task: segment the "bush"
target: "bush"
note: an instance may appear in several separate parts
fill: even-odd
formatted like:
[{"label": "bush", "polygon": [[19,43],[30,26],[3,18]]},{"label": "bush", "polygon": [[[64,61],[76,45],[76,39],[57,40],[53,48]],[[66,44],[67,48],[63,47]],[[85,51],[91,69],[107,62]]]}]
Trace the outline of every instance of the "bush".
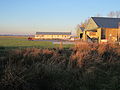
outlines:
[{"label": "bush", "polygon": [[87,43],[84,42],[80,43],[76,43],[75,47],[71,49],[57,48],[59,49],[40,49],[34,48],[18,49],[10,51],[8,51],[6,56],[4,57],[0,57],[0,61],[1,65],[0,70],[0,84],[1,90],[53,90],[119,90],[120,88],[120,51],[119,46],[118,46],[111,44],[105,44]]}]

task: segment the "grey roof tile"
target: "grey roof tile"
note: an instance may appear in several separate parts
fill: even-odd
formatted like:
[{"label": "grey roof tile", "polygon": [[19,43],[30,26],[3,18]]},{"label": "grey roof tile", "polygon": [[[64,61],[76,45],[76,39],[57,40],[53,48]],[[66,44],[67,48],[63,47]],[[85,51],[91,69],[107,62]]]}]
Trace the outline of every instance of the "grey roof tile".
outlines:
[{"label": "grey roof tile", "polygon": [[120,22],[120,18],[116,18],[102,17],[92,17],[92,18],[98,26],[98,27],[105,28],[118,28],[118,26]]},{"label": "grey roof tile", "polygon": [[83,32],[85,29],[84,27],[80,27],[80,28]]},{"label": "grey roof tile", "polygon": [[45,35],[71,35],[71,32],[36,32],[37,36],[38,34]]}]

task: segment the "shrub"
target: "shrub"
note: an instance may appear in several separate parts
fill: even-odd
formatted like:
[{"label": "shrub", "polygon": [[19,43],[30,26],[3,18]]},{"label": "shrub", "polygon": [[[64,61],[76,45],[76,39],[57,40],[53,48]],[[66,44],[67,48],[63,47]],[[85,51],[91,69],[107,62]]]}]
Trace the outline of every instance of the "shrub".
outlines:
[{"label": "shrub", "polygon": [[43,49],[33,48],[19,49],[8,51],[6,57],[0,57],[0,61],[1,65],[0,68],[0,84],[1,90],[53,90],[119,90],[120,88],[120,59],[120,51],[119,46],[112,44],[99,44],[93,43],[79,42],[71,49],[67,49],[61,48],[55,49],[57,48],[49,49]]}]

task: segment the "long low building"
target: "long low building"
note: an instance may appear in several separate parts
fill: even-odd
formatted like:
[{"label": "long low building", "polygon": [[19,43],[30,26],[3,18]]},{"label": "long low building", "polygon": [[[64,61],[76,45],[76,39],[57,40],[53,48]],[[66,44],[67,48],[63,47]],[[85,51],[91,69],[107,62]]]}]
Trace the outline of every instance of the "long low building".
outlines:
[{"label": "long low building", "polygon": [[35,39],[69,39],[71,36],[71,32],[36,32]]}]

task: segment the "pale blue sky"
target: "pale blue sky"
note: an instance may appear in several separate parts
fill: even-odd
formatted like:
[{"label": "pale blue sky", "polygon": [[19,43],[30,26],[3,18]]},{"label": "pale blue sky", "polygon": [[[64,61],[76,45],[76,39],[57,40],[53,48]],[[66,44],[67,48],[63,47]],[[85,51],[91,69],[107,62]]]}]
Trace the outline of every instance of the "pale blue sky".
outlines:
[{"label": "pale blue sky", "polygon": [[120,10],[120,0],[0,0],[0,34],[35,34],[36,31],[72,31],[75,29],[76,25],[80,23],[89,17],[94,16],[98,15],[96,14],[100,14],[103,16],[107,15],[110,11],[116,11]]}]

